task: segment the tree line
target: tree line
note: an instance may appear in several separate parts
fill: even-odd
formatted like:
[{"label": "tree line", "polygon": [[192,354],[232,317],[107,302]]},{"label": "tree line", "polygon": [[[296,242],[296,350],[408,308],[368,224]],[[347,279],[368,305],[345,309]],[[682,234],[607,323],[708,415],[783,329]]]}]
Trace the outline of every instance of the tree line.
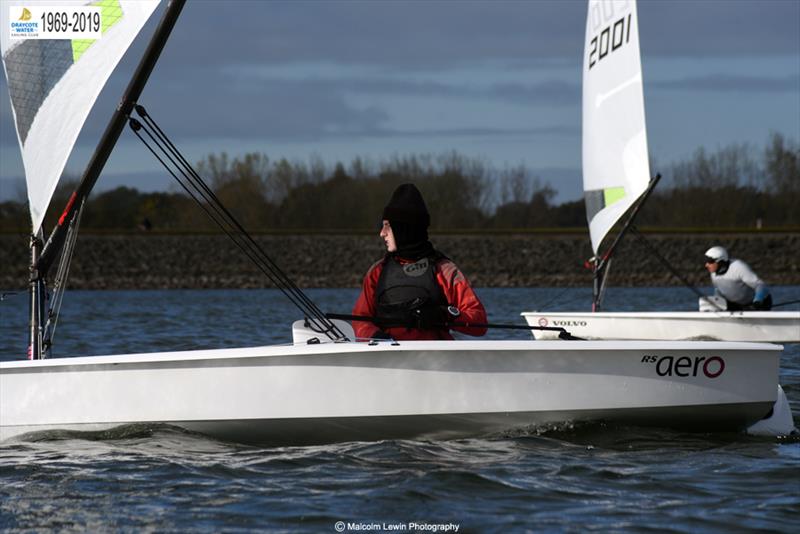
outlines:
[{"label": "tree line", "polygon": [[[272,161],[263,153],[250,153],[235,157],[223,153],[207,155],[195,168],[244,227],[252,231],[287,230],[370,230],[378,228],[380,215],[393,190],[401,183],[413,182],[421,189],[430,210],[433,230],[586,228],[586,218],[583,200],[554,203],[556,191],[552,185],[523,166],[495,169],[484,161],[454,154],[397,157],[377,163],[361,158],[329,168],[320,158],[312,157],[309,162]],[[639,216],[638,226],[671,228],[800,227],[800,144],[774,132],[761,151],[746,145],[730,145],[711,152],[701,147],[686,161],[678,162],[661,171],[651,164],[653,172],[659,171],[665,177]],[[216,231],[215,226],[193,200],[177,188],[167,192],[141,192],[125,186],[92,195],[86,203],[80,226],[85,229],[108,230]],[[26,231],[30,227],[26,203],[9,201],[0,204],[0,225],[3,229]],[[64,180],[57,190],[44,226],[51,229],[76,184],[76,180]]]}]

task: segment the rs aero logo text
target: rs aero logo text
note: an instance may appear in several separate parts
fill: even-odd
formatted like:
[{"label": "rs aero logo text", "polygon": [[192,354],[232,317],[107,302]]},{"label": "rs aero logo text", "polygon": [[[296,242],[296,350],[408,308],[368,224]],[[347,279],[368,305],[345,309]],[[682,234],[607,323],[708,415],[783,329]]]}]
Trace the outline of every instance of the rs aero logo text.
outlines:
[{"label": "rs aero logo text", "polygon": [[723,374],[726,366],[724,359],[718,356],[707,357],[701,356],[694,357],[682,356],[678,357],[669,355],[664,356],[650,355],[643,355],[641,362],[648,364],[654,364],[658,376],[667,376],[690,377],[704,376],[711,379],[716,378]]}]

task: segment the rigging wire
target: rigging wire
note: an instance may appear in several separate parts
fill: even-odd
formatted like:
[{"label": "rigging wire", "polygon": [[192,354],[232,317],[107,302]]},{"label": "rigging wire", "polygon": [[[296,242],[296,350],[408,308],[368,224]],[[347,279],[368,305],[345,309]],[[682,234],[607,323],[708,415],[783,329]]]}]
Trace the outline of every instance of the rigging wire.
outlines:
[{"label": "rigging wire", "polygon": [[52,343],[55,333],[66,287],[66,283],[71,265],[77,240],[79,226],[85,203],[85,197],[81,202],[70,222],[66,238],[65,244],[60,257],[59,264],[53,283],[52,303],[48,311],[43,337],[44,341],[44,349],[48,350]]},{"label": "rigging wire", "polygon": [[[305,314],[306,318],[333,340],[347,340],[346,336],[276,264],[241,225],[208,186],[142,106],[138,105],[135,108],[143,123],[129,116],[129,125],[139,139],[190,196],[239,248],[283,294]],[[144,132],[149,141],[142,136],[139,132]]]},{"label": "rigging wire", "polygon": [[631,230],[641,244],[665,266],[670,272],[674,276],[679,280],[697,296],[702,299],[711,304],[720,311],[724,311],[724,309],[697,289],[697,288],[675,269],[663,255],[652,245],[648,241],[635,225],[631,226]]},{"label": "rigging wire", "polygon": [[70,221],[66,239],[53,283],[53,300],[52,304],[47,312],[47,321],[44,328],[44,339],[45,345],[48,349],[53,343],[53,339],[56,334],[56,328],[61,311],[61,304],[64,299],[64,294],[67,288],[67,281],[69,278],[69,269],[72,265],[72,259],[75,252],[75,245],[78,240],[78,228],[81,223],[81,215],[83,215],[83,207],[86,202],[85,197],[76,210]]}]

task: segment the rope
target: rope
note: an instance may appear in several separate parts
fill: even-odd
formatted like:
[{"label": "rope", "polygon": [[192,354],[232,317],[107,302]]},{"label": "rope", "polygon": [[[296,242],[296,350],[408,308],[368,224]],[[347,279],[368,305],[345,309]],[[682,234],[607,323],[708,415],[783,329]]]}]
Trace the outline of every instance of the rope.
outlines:
[{"label": "rope", "polygon": [[655,256],[670,272],[697,296],[707,301],[720,311],[726,311],[701,292],[673,267],[646,239],[638,230],[634,225],[630,228],[633,233],[651,254]]},{"label": "rope", "polygon": [[[225,207],[218,198],[142,106],[137,105],[135,109],[145,123],[129,117],[129,124],[136,135],[146,147],[190,196],[256,266],[315,326],[318,330],[324,332],[331,340],[346,340],[347,338],[341,331],[277,265]],[[140,131],[145,133],[150,142],[141,135]]]}]

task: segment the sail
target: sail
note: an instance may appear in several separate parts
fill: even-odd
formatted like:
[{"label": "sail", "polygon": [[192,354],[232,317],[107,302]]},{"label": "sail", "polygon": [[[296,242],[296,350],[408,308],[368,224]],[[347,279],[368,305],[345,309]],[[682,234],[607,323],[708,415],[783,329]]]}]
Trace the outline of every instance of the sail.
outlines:
[{"label": "sail", "polygon": [[[157,5],[159,0],[115,0],[83,1],[25,0],[24,5],[10,6],[4,3],[0,11],[0,32],[2,58],[10,95],[12,110],[25,171],[33,232],[38,231],[74,144],[95,101],[110,75]],[[96,39],[20,39],[12,37],[11,24],[16,21],[37,21],[30,13],[37,6],[93,6],[101,9],[101,36]]]},{"label": "sail", "polygon": [[589,0],[588,5],[583,72],[583,122],[582,155],[584,193],[592,247],[596,255],[605,236],[618,220],[647,188],[650,179],[636,5],[635,0]]}]

